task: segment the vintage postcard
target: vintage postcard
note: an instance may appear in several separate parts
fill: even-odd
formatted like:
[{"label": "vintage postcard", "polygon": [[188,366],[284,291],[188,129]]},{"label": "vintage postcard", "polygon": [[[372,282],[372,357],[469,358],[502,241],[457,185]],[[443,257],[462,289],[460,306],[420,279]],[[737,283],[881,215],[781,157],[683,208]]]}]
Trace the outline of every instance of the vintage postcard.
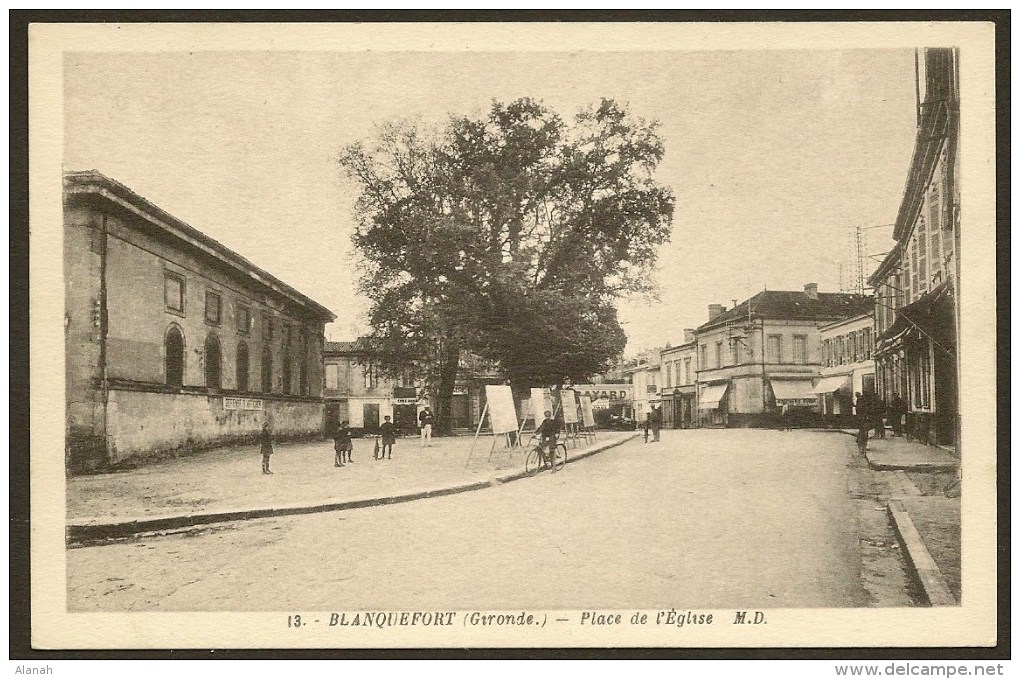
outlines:
[{"label": "vintage postcard", "polygon": [[34,24],[29,27],[31,192],[32,644],[37,649],[994,646],[996,642],[995,64],[992,23],[638,23]]}]

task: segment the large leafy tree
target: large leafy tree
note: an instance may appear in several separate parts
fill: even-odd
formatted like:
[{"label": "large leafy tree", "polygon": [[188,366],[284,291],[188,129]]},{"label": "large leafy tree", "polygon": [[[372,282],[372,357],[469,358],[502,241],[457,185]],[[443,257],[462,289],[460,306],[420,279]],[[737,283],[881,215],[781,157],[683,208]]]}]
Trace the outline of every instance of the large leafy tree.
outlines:
[{"label": "large leafy tree", "polygon": [[485,117],[452,117],[442,130],[426,130],[408,121],[384,125],[370,144],[356,143],[341,151],[340,165],[360,186],[354,242],[365,259],[361,287],[372,301],[370,320],[382,363],[397,368],[414,356],[435,396],[440,428],[446,428],[459,356],[465,349],[497,361],[510,383],[520,386],[559,384],[568,379],[583,380],[602,370],[621,352],[626,341],[613,305],[619,295],[650,290],[657,247],[669,238],[674,199],[669,189],[657,184],[652,176],[665,151],[654,124],[637,118],[611,99],[580,112],[569,124],[539,102],[523,99],[506,104],[495,102]]}]

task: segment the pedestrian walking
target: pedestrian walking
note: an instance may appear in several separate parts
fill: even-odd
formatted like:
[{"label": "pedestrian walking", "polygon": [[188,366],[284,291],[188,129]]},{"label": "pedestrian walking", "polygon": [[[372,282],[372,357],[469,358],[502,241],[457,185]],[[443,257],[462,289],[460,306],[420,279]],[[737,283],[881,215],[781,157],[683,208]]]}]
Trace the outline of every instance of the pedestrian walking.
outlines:
[{"label": "pedestrian walking", "polygon": [[643,423],[643,435],[644,443],[647,444],[649,439],[649,435],[651,427],[651,412],[646,413],[645,419]]},{"label": "pedestrian walking", "polygon": [[335,463],[336,468],[345,466],[345,462],[354,462],[350,457],[353,450],[352,439],[348,420],[343,420],[334,435]]},{"label": "pedestrian walking", "polygon": [[871,406],[873,422],[876,438],[885,439],[885,420],[886,404],[883,398],[876,393],[871,396]]},{"label": "pedestrian walking", "polygon": [[420,443],[422,447],[430,447],[431,443],[434,420],[434,416],[430,408],[426,406],[419,415],[420,431]]},{"label": "pedestrian walking", "polygon": [[904,433],[904,429],[903,420],[907,412],[907,405],[897,392],[893,392],[888,405],[888,411],[894,436],[902,437]]},{"label": "pedestrian walking", "polygon": [[650,424],[653,437],[653,442],[660,442],[660,435],[662,420],[661,406],[659,407],[652,407],[651,414],[651,420]]},{"label": "pedestrian walking", "polygon": [[855,407],[855,414],[858,426],[857,443],[858,449],[862,454],[866,451],[869,434],[871,427],[871,423],[870,400],[867,394],[856,392]]},{"label": "pedestrian walking", "polygon": [[262,460],[262,474],[271,475],[274,473],[270,470],[270,458],[274,451],[273,446],[274,439],[272,430],[269,422],[265,422],[262,427],[259,437]]},{"label": "pedestrian walking", "polygon": [[380,426],[381,444],[380,455],[379,459],[392,459],[392,452],[396,437],[396,430],[390,416],[384,416],[384,423]]}]

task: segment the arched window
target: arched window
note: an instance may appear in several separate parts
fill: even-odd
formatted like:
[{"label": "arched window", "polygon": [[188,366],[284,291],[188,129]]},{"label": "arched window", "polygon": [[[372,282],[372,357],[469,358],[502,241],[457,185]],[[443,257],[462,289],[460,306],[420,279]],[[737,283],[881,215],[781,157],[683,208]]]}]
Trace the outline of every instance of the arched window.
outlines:
[{"label": "arched window", "polygon": [[184,368],[184,350],[185,346],[184,337],[179,327],[173,325],[167,332],[165,338],[165,366],[166,384],[176,386],[183,386]]},{"label": "arched window", "polygon": [[273,389],[272,381],[273,369],[272,353],[270,347],[264,346],[262,350],[261,359],[261,390],[265,393],[271,393]]},{"label": "arched window", "polygon": [[219,341],[214,335],[210,334],[205,343],[205,379],[207,387],[219,388],[221,385],[221,353]]},{"label": "arched window", "polygon": [[236,389],[240,391],[247,391],[249,387],[249,356],[247,344],[243,341],[238,343],[236,358]]}]

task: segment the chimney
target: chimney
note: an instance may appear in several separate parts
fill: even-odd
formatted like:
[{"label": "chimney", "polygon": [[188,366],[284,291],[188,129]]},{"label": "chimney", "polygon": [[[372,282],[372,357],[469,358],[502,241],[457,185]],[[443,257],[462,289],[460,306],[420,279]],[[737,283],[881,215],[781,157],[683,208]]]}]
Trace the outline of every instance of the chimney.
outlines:
[{"label": "chimney", "polygon": [[695,341],[695,333],[694,329],[689,328],[685,328],[683,332],[684,332],[684,344],[689,343]]},{"label": "chimney", "polygon": [[708,320],[711,321],[713,320],[723,313],[726,309],[723,305],[717,304],[709,304],[708,307]]},{"label": "chimney", "polygon": [[812,299],[818,299],[818,283],[808,283],[804,285],[804,291],[807,296]]}]

